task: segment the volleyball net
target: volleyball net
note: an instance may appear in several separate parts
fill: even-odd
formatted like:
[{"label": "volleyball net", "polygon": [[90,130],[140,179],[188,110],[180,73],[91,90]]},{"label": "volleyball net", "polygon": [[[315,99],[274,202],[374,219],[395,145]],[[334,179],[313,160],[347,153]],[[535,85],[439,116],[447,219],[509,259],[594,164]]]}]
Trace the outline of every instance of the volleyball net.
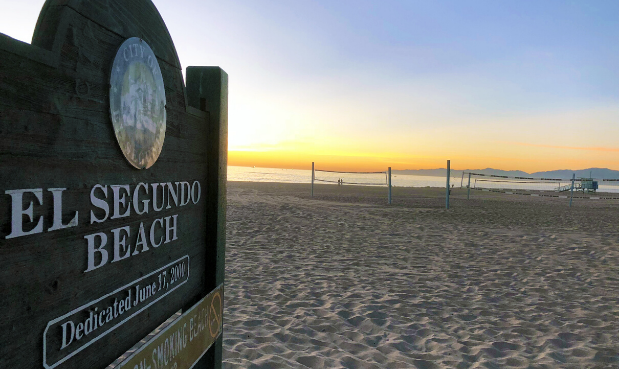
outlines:
[{"label": "volleyball net", "polygon": [[388,186],[388,175],[387,171],[381,172],[364,172],[342,171],[334,171],[315,169],[314,172],[314,181],[326,183],[330,183],[340,185],[351,185],[374,186]]},{"label": "volleyball net", "polygon": [[470,187],[474,189],[509,190],[534,191],[563,191],[571,189],[571,179],[514,176],[496,175],[468,172],[463,172],[461,183],[461,187],[468,186],[470,177]]},{"label": "volleyball net", "polygon": [[[607,183],[606,188],[599,188],[603,192],[612,192],[617,193],[616,189],[609,188],[608,184],[613,183],[618,183],[619,179],[572,178],[574,179],[556,178],[505,176],[463,172],[461,182],[461,186],[466,188],[470,180],[470,187],[467,194],[467,199],[470,198],[470,189],[476,190],[513,195],[525,195],[545,197],[564,198],[593,199],[609,199],[618,200],[619,196],[615,194],[609,195],[596,195],[598,188],[598,183]],[[588,196],[584,192],[593,193]],[[582,191],[581,195],[575,194]]]},{"label": "volleyball net", "polygon": [[348,185],[388,187],[388,204],[391,204],[391,168],[389,167],[387,171],[366,172],[362,171],[339,171],[315,169],[314,163],[312,163],[311,193],[314,197],[314,182],[343,186]]},{"label": "volleyball net", "polygon": [[535,177],[496,175],[468,172],[463,172],[461,182],[461,187],[468,186],[470,180],[470,188],[475,189],[506,190],[537,191],[563,191],[571,189],[571,179]]}]

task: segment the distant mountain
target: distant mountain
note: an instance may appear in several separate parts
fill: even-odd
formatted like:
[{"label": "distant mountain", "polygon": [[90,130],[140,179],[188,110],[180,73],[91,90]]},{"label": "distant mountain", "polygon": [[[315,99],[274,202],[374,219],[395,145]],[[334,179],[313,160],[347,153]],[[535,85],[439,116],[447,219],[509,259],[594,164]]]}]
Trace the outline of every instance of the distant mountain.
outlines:
[{"label": "distant mountain", "polygon": [[587,168],[589,169],[573,170],[560,170],[541,172],[532,173],[531,176],[534,177],[547,177],[558,178],[571,179],[573,173],[575,172],[576,178],[587,178],[591,177],[595,179],[619,179],[619,171],[607,169],[608,168]]},{"label": "distant mountain", "polygon": [[[451,169],[450,173],[452,177],[461,177],[463,172],[470,172],[484,174],[494,175],[517,176],[531,176],[527,173],[522,171],[510,171],[500,170],[489,168],[484,169],[476,169],[456,170]],[[397,174],[404,174],[422,176],[445,176],[446,172],[446,168],[441,168],[437,169],[417,170],[393,170],[392,173]]]},{"label": "distant mountain", "polygon": [[[495,169],[489,168],[484,169],[451,170],[451,177],[461,177],[463,172],[467,173],[470,172],[482,174],[510,176],[529,177],[552,178],[571,179],[573,173],[575,173],[577,178],[587,178],[590,176],[596,179],[619,179],[619,171],[602,168],[592,168],[576,170],[559,170],[529,173],[517,170],[509,171]],[[394,170],[392,174],[403,174],[423,176],[445,176],[446,172],[446,168],[440,168],[438,169],[414,170]]]}]

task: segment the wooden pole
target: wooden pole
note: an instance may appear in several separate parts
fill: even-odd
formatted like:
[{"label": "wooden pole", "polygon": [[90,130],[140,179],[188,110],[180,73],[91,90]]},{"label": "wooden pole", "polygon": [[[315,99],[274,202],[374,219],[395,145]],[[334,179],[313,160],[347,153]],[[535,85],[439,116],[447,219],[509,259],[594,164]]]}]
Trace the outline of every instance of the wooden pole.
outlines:
[{"label": "wooden pole", "polygon": [[570,205],[569,204],[570,208],[572,205],[573,195],[574,185],[575,177],[575,173],[573,173],[573,177],[571,183],[571,190]]},{"label": "wooden pole", "polygon": [[312,168],[311,185],[311,197],[315,196],[314,195],[314,183],[315,175],[314,162],[312,162]]},{"label": "wooden pole", "polygon": [[[228,74],[219,67],[188,67],[186,71],[187,91],[187,98],[190,106],[198,106],[203,110],[209,112],[207,163],[207,185],[205,203],[208,222],[204,228],[206,248],[204,258],[206,272],[203,277],[205,290],[203,296],[224,282],[225,274],[225,266],[227,183],[228,117]],[[194,368],[212,368],[221,369],[223,365],[223,336],[220,336],[203,357],[195,364]],[[189,306],[185,306],[182,311],[188,310]]]},{"label": "wooden pole", "polygon": [[471,177],[471,173],[469,172],[468,180],[468,184],[467,186],[468,190],[467,195],[467,200],[471,199],[470,198],[470,185]]},{"label": "wooden pole", "polygon": [[450,160],[447,160],[447,168],[446,175],[447,173],[446,184],[446,209],[449,209],[449,205],[450,183]]},{"label": "wooden pole", "polygon": [[461,183],[461,187],[462,189],[463,181],[464,171],[462,172]]},{"label": "wooden pole", "polygon": [[388,170],[388,204],[391,204],[392,202],[392,194],[391,173],[391,167],[389,167]]}]

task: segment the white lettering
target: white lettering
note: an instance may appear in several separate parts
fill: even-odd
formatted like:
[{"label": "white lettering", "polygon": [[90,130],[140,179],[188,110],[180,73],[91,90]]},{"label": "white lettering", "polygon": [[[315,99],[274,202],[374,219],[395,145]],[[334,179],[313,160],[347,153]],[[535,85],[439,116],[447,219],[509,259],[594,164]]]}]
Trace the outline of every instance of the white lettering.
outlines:
[{"label": "white lettering", "polygon": [[139,190],[141,186],[145,189],[145,193],[148,195],[149,190],[147,185],[143,183],[139,183],[136,187],[133,194],[133,204],[135,212],[139,215],[143,214],[148,213],[149,209],[149,204],[150,200],[142,200],[143,205],[143,209],[141,212],[139,209]]},{"label": "white lettering", "polygon": [[[201,195],[201,186],[199,182],[198,181],[194,181],[191,188],[191,198],[193,203],[196,204],[197,204],[200,199]],[[196,184],[197,186],[197,191],[196,188]]]},{"label": "white lettering", "polygon": [[180,206],[184,206],[188,204],[190,200],[190,194],[191,188],[189,183],[184,181],[182,182],[181,183],[181,202]]},{"label": "white lettering", "polygon": [[163,344],[157,347],[157,351],[158,367],[161,368],[165,365],[164,362],[164,351]]},{"label": "white lettering", "polygon": [[[129,226],[121,227],[120,228],[112,229],[112,233],[114,234],[114,257],[112,263],[128,258],[130,255],[130,245],[126,245],[126,237],[130,236],[130,230]],[[122,251],[125,251],[124,255],[120,257],[121,248],[122,246]],[[121,231],[125,231],[126,235],[122,235],[121,239]]]},{"label": "white lettering", "polygon": [[[189,330],[190,332],[190,336],[189,341],[191,342],[193,340],[194,336],[194,317],[190,318],[190,326]],[[194,316],[195,318],[195,315]]]},{"label": "white lettering", "polygon": [[163,240],[163,236],[162,235],[158,243],[155,242],[155,230],[156,232],[155,226],[158,222],[163,228],[163,218],[159,218],[161,219],[156,219],[152,224],[150,230],[150,241],[152,246],[156,248],[160,246],[162,244]]},{"label": "white lettering", "polygon": [[109,214],[109,206],[106,201],[100,199],[95,196],[95,190],[99,187],[107,198],[107,186],[101,186],[100,184],[96,184],[92,189],[90,195],[91,204],[94,206],[99,208],[105,211],[105,216],[101,219],[97,218],[92,210],[90,214],[91,218],[90,225],[96,222],[99,223],[103,222],[108,218]]},{"label": "white lettering", "polygon": [[[126,217],[130,216],[130,204],[126,203],[125,193],[123,193],[121,198],[120,189],[124,189],[128,195],[130,192],[129,185],[111,185],[110,187],[112,188],[114,201],[114,215],[109,219],[114,219]],[[124,214],[120,214],[120,203],[124,208],[126,205],[126,210]]]},{"label": "white lettering", "polygon": [[100,312],[98,317],[99,327],[100,327],[105,324],[105,321],[103,319],[104,313],[105,315],[105,310],[104,310]]},{"label": "white lettering", "polygon": [[94,317],[93,322],[94,320],[94,326],[93,330],[98,328],[98,322],[96,313],[98,309],[99,308],[95,307],[94,312]]},{"label": "white lettering", "polygon": [[8,190],[4,192],[12,197],[12,202],[11,233],[5,237],[9,239],[43,232],[43,216],[40,217],[35,227],[30,231],[24,233],[23,226],[23,221],[22,216],[26,215],[31,223],[33,219],[33,203],[31,200],[29,207],[24,210],[23,207],[23,194],[29,192],[34,194],[41,205],[44,198],[42,198],[43,190],[41,189],[25,189],[21,190]]},{"label": "white lettering", "polygon": [[52,226],[47,231],[52,231],[67,228],[74,227],[78,225],[78,212],[76,211],[74,216],[72,220],[68,224],[64,225],[62,223],[62,192],[67,188],[52,188],[47,190],[53,193],[53,222]]},{"label": "white lettering", "polygon": [[81,321],[77,326],[75,332],[75,338],[78,340],[80,340],[82,337],[83,336],[82,331],[84,329],[84,325]]},{"label": "white lettering", "polygon": [[[83,238],[86,238],[88,242],[88,268],[84,271],[87,272],[94,270],[106,264],[108,260],[108,253],[105,249],[107,242],[107,238],[106,234],[102,233],[94,233],[96,234],[87,235]],[[101,255],[101,260],[99,265],[95,266],[95,252],[99,252]],[[100,247],[96,248],[95,243],[95,239],[98,236],[101,240]]]},{"label": "white lettering", "polygon": [[[73,341],[73,337],[75,332],[75,327],[73,321],[69,321],[63,324],[62,325],[62,332],[63,330],[62,337],[62,342],[61,349],[63,349],[69,345]],[[70,328],[69,339],[67,342],[67,329],[68,325]]]},{"label": "white lettering", "polygon": [[113,311],[112,307],[108,307],[106,310],[107,315],[106,316],[106,323],[112,320],[113,320],[114,316],[113,315]]},{"label": "white lettering", "polygon": [[187,340],[188,338],[186,333],[185,335],[185,332],[187,324],[185,322],[182,329],[183,341],[183,347],[184,349],[187,345]]},{"label": "white lettering", "polygon": [[[178,215],[175,215],[171,216],[165,217],[166,223],[166,241],[163,243],[168,243],[177,239],[177,219]],[[170,222],[171,224],[170,219],[174,220],[173,221],[173,225],[171,227]],[[173,236],[170,240],[170,232],[172,232]]]},{"label": "white lettering", "polygon": [[174,201],[175,206],[178,206],[178,191],[179,183],[181,182],[175,182],[176,188],[176,190],[173,189],[172,185],[169,181],[167,184],[168,190],[167,205],[166,209],[170,209],[172,207],[171,204],[170,197],[172,197]]},{"label": "white lettering", "polygon": [[145,232],[143,223],[140,223],[140,227],[139,229],[135,247],[135,249],[132,255],[133,256],[137,255],[141,251],[138,251],[138,246],[142,246],[142,252],[148,251],[149,249],[147,245],[148,241]]},{"label": "white lettering", "polygon": [[[165,204],[165,189],[166,183],[153,183],[151,185],[153,189],[153,209],[156,211],[160,211],[164,208]],[[162,203],[161,207],[157,208],[157,188],[160,184],[162,188]]]},{"label": "white lettering", "polygon": [[96,320],[94,317],[94,312],[92,311],[90,311],[90,315],[88,319],[85,321],[84,326],[84,334],[87,335],[93,331],[96,327],[95,328]]},{"label": "white lettering", "polygon": [[131,289],[129,289],[127,298],[124,299],[125,311],[127,311],[131,309]]}]

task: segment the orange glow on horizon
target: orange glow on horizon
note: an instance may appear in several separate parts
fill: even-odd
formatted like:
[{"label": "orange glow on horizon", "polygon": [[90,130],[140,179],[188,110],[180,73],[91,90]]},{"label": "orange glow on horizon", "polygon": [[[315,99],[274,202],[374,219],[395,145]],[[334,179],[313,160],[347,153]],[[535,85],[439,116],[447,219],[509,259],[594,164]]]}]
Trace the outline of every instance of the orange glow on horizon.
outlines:
[{"label": "orange glow on horizon", "polygon": [[389,159],[364,156],[324,155],[314,155],[306,153],[302,153],[286,151],[230,151],[228,154],[228,165],[237,166],[278,168],[295,169],[311,169],[312,160],[315,164],[317,169],[331,170],[356,171],[380,171],[387,170]]},{"label": "orange glow on horizon", "polygon": [[[501,170],[519,170],[530,173],[566,169],[606,168],[619,170],[619,146],[614,139],[619,133],[619,128],[612,124],[619,113],[619,108],[611,105],[593,108],[523,114],[496,120],[487,118],[477,121],[471,121],[461,117],[446,117],[433,119],[416,113],[414,122],[391,131],[377,129],[378,125],[369,124],[360,117],[352,124],[348,116],[340,116],[337,123],[330,127],[321,126],[306,118],[299,120],[296,128],[286,124],[286,131],[276,124],[256,123],[248,118],[242,121],[252,122],[251,126],[239,124],[236,131],[230,130],[229,165],[300,169],[309,169],[314,161],[318,169],[349,171],[383,171],[390,166],[393,170],[446,168],[446,159],[451,159],[451,166],[454,170],[491,168]],[[507,134],[497,127],[501,126],[518,127]]]},{"label": "orange glow on horizon", "polygon": [[[329,170],[354,171],[383,171],[390,167],[394,170],[405,170],[446,168],[446,160],[450,158],[452,170],[479,169],[489,168],[507,170],[521,170],[529,173],[563,169],[570,169],[574,170],[595,167],[604,167],[615,170],[619,170],[619,160],[613,157],[607,158],[599,157],[593,161],[589,158],[580,158],[577,154],[573,157],[567,158],[561,156],[551,157],[546,156],[542,162],[540,158],[542,153],[531,154],[526,156],[516,156],[506,155],[502,157],[471,156],[466,154],[442,158],[430,157],[418,157],[394,154],[372,155],[315,154],[306,152],[284,151],[277,150],[269,151],[238,151],[234,150],[228,152],[228,165],[235,166],[296,169],[311,169],[311,163],[315,162],[316,169]],[[591,150],[599,155],[612,150]],[[579,152],[580,148],[572,151]],[[539,149],[549,150],[543,147]]]},{"label": "orange glow on horizon", "polygon": [[619,152],[619,148],[605,147],[585,147],[567,146],[549,145],[535,144],[516,142],[510,143],[512,144],[522,146],[542,148],[562,149],[569,150],[578,150],[591,151],[614,152]]}]

